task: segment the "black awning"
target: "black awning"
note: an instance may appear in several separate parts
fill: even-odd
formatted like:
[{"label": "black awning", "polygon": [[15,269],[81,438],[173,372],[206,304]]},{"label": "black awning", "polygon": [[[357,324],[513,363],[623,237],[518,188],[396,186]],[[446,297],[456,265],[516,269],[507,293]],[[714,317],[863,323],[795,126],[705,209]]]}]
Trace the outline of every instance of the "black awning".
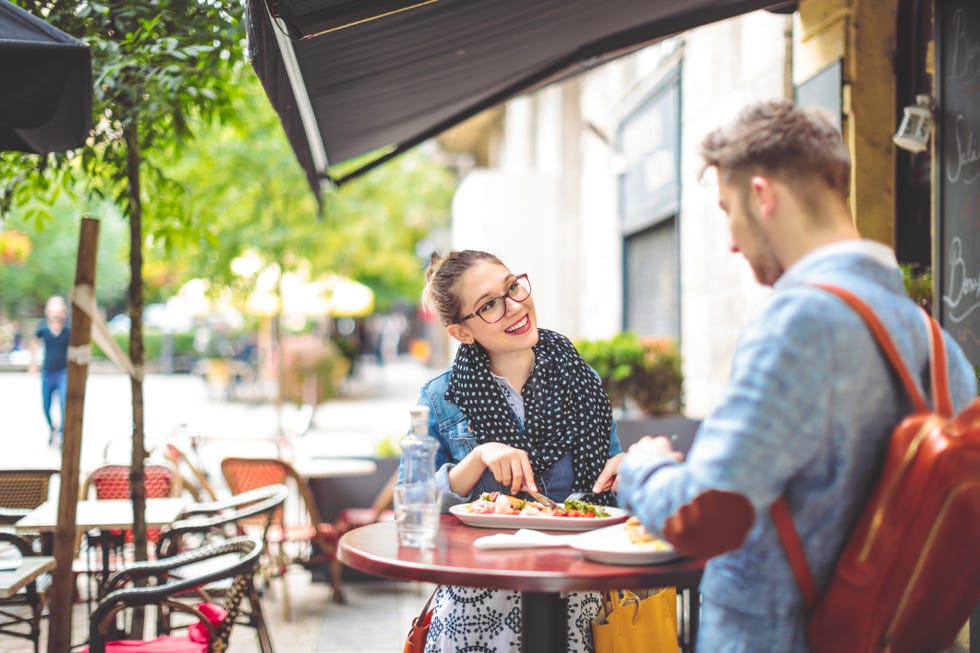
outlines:
[{"label": "black awning", "polygon": [[[315,193],[325,181],[338,184],[498,103],[558,77],[590,68],[605,60],[677,32],[758,9],[796,4],[777,0],[534,0],[385,0],[374,2],[346,0],[246,0],[250,57]],[[330,166],[387,147],[385,155],[338,179],[329,176]]]},{"label": "black awning", "polygon": [[5,0],[0,0],[0,149],[33,153],[43,153],[73,149],[84,144],[92,124],[92,77],[90,52],[87,45]]}]

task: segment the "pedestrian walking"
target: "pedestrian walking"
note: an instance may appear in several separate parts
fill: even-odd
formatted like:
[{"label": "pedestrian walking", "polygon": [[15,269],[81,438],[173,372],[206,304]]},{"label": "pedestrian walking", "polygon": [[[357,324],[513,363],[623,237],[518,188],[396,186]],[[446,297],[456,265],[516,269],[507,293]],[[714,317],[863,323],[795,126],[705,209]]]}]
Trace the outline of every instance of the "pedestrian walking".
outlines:
[{"label": "pedestrian walking", "polygon": [[[63,436],[67,389],[67,359],[70,329],[67,320],[68,311],[65,301],[59,296],[53,296],[46,302],[44,318],[39,321],[35,333],[35,338],[32,342],[29,369],[30,373],[36,373],[35,353],[38,345],[43,342],[44,349],[41,376],[42,408],[49,427],[49,446],[60,446]],[[57,394],[60,408],[57,423],[53,418],[51,409],[55,393]]]}]

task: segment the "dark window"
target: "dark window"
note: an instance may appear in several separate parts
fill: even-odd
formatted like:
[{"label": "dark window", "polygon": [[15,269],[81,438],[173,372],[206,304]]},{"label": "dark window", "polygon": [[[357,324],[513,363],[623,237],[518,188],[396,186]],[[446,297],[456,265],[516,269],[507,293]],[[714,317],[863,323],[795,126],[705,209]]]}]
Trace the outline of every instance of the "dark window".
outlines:
[{"label": "dark window", "polygon": [[680,295],[677,230],[675,217],[670,217],[650,228],[626,237],[624,241],[624,258],[626,277],[625,290],[625,327],[640,335],[679,338],[680,312]]}]

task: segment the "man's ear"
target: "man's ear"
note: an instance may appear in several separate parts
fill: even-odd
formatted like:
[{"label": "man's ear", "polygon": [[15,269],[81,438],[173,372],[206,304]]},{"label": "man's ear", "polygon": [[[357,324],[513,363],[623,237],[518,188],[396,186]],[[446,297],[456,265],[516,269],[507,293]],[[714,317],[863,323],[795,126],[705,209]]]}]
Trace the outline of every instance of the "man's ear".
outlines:
[{"label": "man's ear", "polygon": [[447,326],[447,331],[451,337],[455,338],[458,341],[463,344],[472,344],[475,340],[475,338],[471,331],[465,326],[457,323],[458,324],[451,324]]},{"label": "man's ear", "polygon": [[767,219],[771,217],[776,207],[776,194],[774,190],[772,179],[764,176],[756,175],[750,178],[751,197],[758,208],[758,214],[761,219]]}]

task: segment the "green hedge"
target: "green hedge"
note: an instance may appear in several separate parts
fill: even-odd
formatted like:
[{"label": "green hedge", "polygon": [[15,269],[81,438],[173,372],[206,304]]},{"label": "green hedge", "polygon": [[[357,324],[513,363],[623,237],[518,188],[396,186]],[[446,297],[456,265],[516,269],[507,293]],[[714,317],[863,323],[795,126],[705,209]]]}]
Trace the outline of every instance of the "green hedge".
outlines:
[{"label": "green hedge", "polygon": [[[174,352],[174,356],[195,356],[199,355],[194,346],[194,333],[180,333],[172,335]],[[144,333],[143,337],[144,351],[144,360],[149,361],[158,359],[161,354],[164,334],[156,333]],[[113,334],[113,337],[120,346],[123,351],[129,353],[129,333]],[[93,357],[100,359],[108,358],[98,345],[93,342]]]}]

